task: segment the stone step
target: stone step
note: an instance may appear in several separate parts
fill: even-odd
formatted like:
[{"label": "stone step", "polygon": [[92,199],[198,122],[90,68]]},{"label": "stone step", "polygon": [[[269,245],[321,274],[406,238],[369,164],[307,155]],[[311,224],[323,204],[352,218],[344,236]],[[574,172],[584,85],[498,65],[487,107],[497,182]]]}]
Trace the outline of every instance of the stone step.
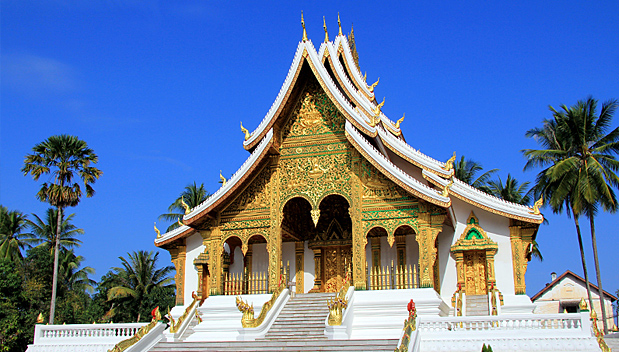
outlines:
[{"label": "stone step", "polygon": [[300,340],[272,341],[256,341],[214,342],[160,342],[150,350],[154,352],[178,352],[219,351],[393,351],[397,344],[397,339],[372,340],[328,340],[306,339],[298,339]]}]

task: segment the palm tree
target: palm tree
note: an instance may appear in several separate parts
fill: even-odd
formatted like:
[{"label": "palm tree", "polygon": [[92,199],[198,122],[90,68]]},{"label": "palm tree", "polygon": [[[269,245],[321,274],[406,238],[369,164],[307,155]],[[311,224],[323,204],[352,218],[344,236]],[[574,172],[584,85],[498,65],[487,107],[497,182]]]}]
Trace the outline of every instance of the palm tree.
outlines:
[{"label": "palm tree", "polygon": [[[74,136],[66,135],[50,136],[47,140],[34,146],[31,154],[26,155],[22,172],[26,175],[31,174],[36,182],[42,175],[53,174],[53,182],[44,182],[41,188],[37,194],[37,198],[41,201],[47,202],[58,209],[56,233],[61,233],[61,221],[64,208],[78,205],[83,194],[80,184],[74,180],[79,177],[84,185],[85,192],[87,197],[92,197],[95,192],[91,185],[100,177],[102,171],[91,165],[98,163],[98,157],[91,148],[83,141]],[[54,263],[52,285],[52,296],[50,306],[50,314],[49,323],[53,325],[56,300],[56,294],[58,274],[58,264],[60,237],[57,235],[54,252]]]},{"label": "palm tree", "polygon": [[[47,208],[45,219],[41,219],[37,214],[31,214],[35,217],[35,221],[27,220],[26,221],[33,233],[37,238],[36,242],[41,243],[37,246],[48,248],[53,253],[56,241],[56,235],[58,219],[57,220],[58,210],[53,208]],[[75,215],[76,214],[70,214],[65,218],[63,213],[63,219],[61,219],[61,223],[59,241],[59,247],[61,252],[80,246],[82,242],[76,236],[84,233],[84,230],[78,228],[71,223]]]},{"label": "palm tree", "polygon": [[97,282],[88,277],[88,275],[95,275],[95,270],[91,267],[86,266],[80,269],[79,268],[84,260],[83,256],[76,256],[73,250],[60,250],[59,267],[59,275],[60,279],[68,290],[87,291],[91,293],[94,292],[94,288]]},{"label": "palm tree", "polygon": [[185,209],[182,204],[183,201],[188,205],[190,209],[195,208],[207,199],[211,195],[205,188],[203,182],[199,187],[194,180],[194,183],[186,186],[179,196],[168,208],[169,213],[163,214],[159,216],[159,220],[166,221],[170,221],[174,222],[166,229],[169,231],[179,226],[177,222],[178,219],[183,217],[185,213]]},{"label": "palm tree", "polygon": [[108,301],[130,297],[136,302],[138,307],[137,322],[140,322],[141,314],[145,307],[143,305],[147,296],[154,287],[171,287],[173,284],[173,279],[169,275],[174,269],[173,265],[157,269],[156,267],[159,253],[139,251],[138,252],[128,253],[128,259],[120,257],[123,267],[113,267],[118,285],[111,288],[108,292]]},{"label": "palm tree", "polygon": [[0,258],[10,260],[16,263],[21,261],[23,257],[21,251],[21,250],[31,246],[32,243],[36,240],[32,234],[28,233],[22,233],[26,227],[26,215],[18,211],[10,211],[5,207],[0,204]]},{"label": "palm tree", "polygon": [[615,173],[619,168],[619,162],[614,158],[619,150],[619,127],[606,134],[612,120],[612,116],[618,105],[617,100],[611,100],[603,104],[599,115],[596,117],[597,101],[590,97],[569,108],[562,104],[560,112],[550,106],[555,121],[546,123],[544,129],[534,129],[527,132],[527,136],[537,137],[548,150],[524,150],[525,155],[530,159],[525,167],[540,166],[549,166],[538,175],[539,192],[546,195],[553,209],[559,211],[565,206],[571,210],[576,223],[586,280],[588,281],[578,219],[579,215],[585,215],[589,220],[590,224],[594,259],[599,290],[604,331],[607,333],[606,314],[603,302],[602,285],[597,250],[594,219],[599,207],[614,213],[617,209],[617,200],[612,187],[619,187],[619,178]]},{"label": "palm tree", "polygon": [[529,181],[525,182],[519,185],[519,182],[509,174],[508,175],[504,185],[499,175],[496,180],[488,181],[487,186],[490,194],[494,196],[510,202],[524,205],[528,205],[531,200],[531,190],[526,191],[530,183]]},{"label": "palm tree", "polygon": [[465,157],[461,156],[460,160],[456,160],[454,167],[454,176],[458,179],[472,186],[485,192],[488,192],[487,183],[491,176],[499,170],[497,169],[493,169],[485,172],[478,177],[476,177],[478,172],[481,172],[483,169],[480,163],[477,162],[470,159],[465,159]]},{"label": "palm tree", "polygon": [[[507,178],[504,185],[499,175],[496,180],[488,181],[487,186],[488,193],[498,198],[517,204],[528,205],[531,201],[531,195],[533,189],[526,190],[531,182],[527,181],[521,184],[508,173]],[[537,258],[539,261],[543,261],[543,255],[542,255],[537,242],[533,239],[529,252],[529,256]]]}]

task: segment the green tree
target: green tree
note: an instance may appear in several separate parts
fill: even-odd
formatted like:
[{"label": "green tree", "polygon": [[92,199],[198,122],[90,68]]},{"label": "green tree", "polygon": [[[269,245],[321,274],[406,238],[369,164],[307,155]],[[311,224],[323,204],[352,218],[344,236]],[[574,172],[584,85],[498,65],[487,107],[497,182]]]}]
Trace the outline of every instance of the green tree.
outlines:
[{"label": "green tree", "polygon": [[70,291],[86,291],[92,293],[97,282],[88,277],[88,275],[94,275],[95,271],[93,268],[88,266],[80,268],[81,265],[84,260],[83,256],[78,256],[71,250],[61,251],[59,262],[59,278],[65,288]]},{"label": "green tree", "polygon": [[[530,182],[525,182],[521,184],[508,173],[508,175],[504,184],[498,175],[496,180],[487,181],[487,192],[498,198],[517,204],[528,205],[531,201],[531,195],[534,188],[528,189]],[[540,251],[538,243],[534,240],[533,240],[530,248],[529,255],[536,258],[540,261],[543,261],[543,256]]]},{"label": "green tree", "polygon": [[588,291],[590,291],[586,268],[586,263],[578,219],[583,214],[589,219],[590,225],[595,266],[600,298],[604,331],[608,331],[606,323],[606,313],[603,303],[602,284],[598,258],[594,218],[600,206],[604,211],[616,212],[617,202],[613,187],[619,187],[619,177],[615,174],[619,169],[619,162],[614,158],[619,150],[619,126],[606,134],[612,122],[612,117],[618,105],[617,100],[611,100],[603,104],[599,115],[597,115],[597,100],[590,97],[571,107],[562,105],[560,112],[550,106],[554,120],[544,120],[544,128],[535,128],[527,132],[527,137],[533,137],[547,149],[539,150],[523,150],[524,154],[529,159],[524,170],[537,166],[546,167],[537,176],[537,191],[544,195],[555,212],[561,212],[564,206],[570,210],[575,220]]},{"label": "green tree", "polygon": [[177,220],[183,217],[185,213],[185,209],[182,203],[185,202],[188,206],[191,209],[195,208],[207,199],[211,195],[205,188],[202,182],[199,187],[194,180],[194,183],[186,186],[179,196],[168,208],[168,213],[159,215],[159,220],[164,221],[172,221],[173,223],[168,227],[166,231],[170,231],[179,226]]},{"label": "green tree", "polygon": [[[26,175],[31,174],[35,182],[43,175],[52,174],[53,182],[44,182],[41,188],[37,194],[37,198],[41,201],[47,202],[58,209],[56,233],[61,233],[61,220],[63,216],[63,210],[67,207],[77,206],[83,194],[81,184],[75,179],[79,178],[83,182],[86,196],[91,198],[95,192],[92,186],[103,172],[92,165],[98,163],[98,157],[91,148],[83,141],[74,136],[66,135],[50,136],[47,140],[34,146],[31,154],[26,155],[22,172]],[[49,323],[53,325],[56,299],[59,248],[61,239],[57,235],[54,252],[54,264]]]},{"label": "green tree", "polygon": [[[38,245],[47,249],[52,253],[55,247],[58,229],[57,225],[58,221],[58,210],[53,208],[47,209],[45,218],[41,219],[38,215],[32,214],[35,218],[35,222],[28,219],[26,221],[32,232],[36,236]],[[70,214],[66,217],[62,214],[61,224],[60,228],[59,245],[60,253],[67,250],[80,246],[82,242],[76,236],[85,233],[83,229],[78,228],[71,223],[76,214]]]},{"label": "green tree", "polygon": [[454,163],[454,175],[457,179],[485,192],[488,192],[487,183],[492,175],[498,171],[498,169],[493,169],[485,172],[478,176],[476,175],[484,169],[481,164],[470,159],[466,159],[462,155],[461,158]]},{"label": "green tree", "polygon": [[31,246],[34,241],[37,241],[31,233],[23,233],[27,225],[27,220],[25,215],[18,211],[10,211],[5,207],[0,204],[0,258],[8,259],[18,263],[22,260],[23,256],[21,251]]},{"label": "green tree", "polygon": [[175,268],[172,266],[168,266],[161,268],[157,268],[158,253],[143,251],[136,251],[138,252],[128,253],[128,259],[119,256],[123,267],[115,267],[113,270],[116,276],[113,280],[119,284],[109,289],[108,296],[108,301],[121,300],[129,298],[137,308],[137,314],[136,321],[139,322],[145,310],[152,307],[146,306],[149,294],[157,287],[173,288],[173,279],[169,276]]},{"label": "green tree", "polygon": [[499,175],[496,180],[492,180],[487,182],[488,193],[494,196],[510,202],[524,205],[528,205],[531,200],[531,190],[527,190],[530,182],[523,182],[521,185],[514,177],[513,179],[509,173],[504,185]]}]

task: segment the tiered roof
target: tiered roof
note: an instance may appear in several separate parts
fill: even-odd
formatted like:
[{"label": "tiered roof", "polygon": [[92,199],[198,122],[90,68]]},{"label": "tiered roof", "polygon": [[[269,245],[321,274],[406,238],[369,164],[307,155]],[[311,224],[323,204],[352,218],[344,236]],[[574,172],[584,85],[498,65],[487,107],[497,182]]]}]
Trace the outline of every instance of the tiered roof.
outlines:
[{"label": "tiered roof", "polygon": [[[298,80],[304,63],[308,65],[322,88],[346,119],[345,133],[348,141],[378,169],[391,180],[415,196],[442,207],[451,207],[451,195],[490,212],[511,218],[537,224],[543,222],[543,216],[529,207],[505,201],[484,193],[453,177],[453,170],[443,162],[434,159],[422,153],[405,142],[399,126],[381,112],[373,91],[373,87],[367,84],[356,64],[346,36],[340,34],[332,41],[323,42],[317,52],[311,40],[304,40],[299,43],[284,83],[270,109],[258,126],[243,143],[245,149],[251,151],[251,155],[231,178],[217,191],[206,200],[183,217],[184,225],[161,236],[154,243],[159,246],[185,236],[193,231],[191,225],[215,209],[229,198],[258,166],[268,153],[274,142],[274,127],[289,99]],[[405,162],[421,169],[424,180],[418,180],[395,164],[403,161],[391,160],[387,150],[399,156]],[[334,73],[332,77],[327,67]],[[376,149],[371,141],[381,149]],[[444,192],[445,188],[449,188],[449,192]]]}]

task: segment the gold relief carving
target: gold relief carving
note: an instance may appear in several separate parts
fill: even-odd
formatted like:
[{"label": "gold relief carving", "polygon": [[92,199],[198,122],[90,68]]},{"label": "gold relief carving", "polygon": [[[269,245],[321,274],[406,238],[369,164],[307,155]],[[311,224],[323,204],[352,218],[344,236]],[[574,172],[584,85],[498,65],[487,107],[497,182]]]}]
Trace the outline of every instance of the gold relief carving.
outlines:
[{"label": "gold relief carving", "polygon": [[265,167],[251,183],[224,211],[223,214],[236,213],[257,209],[262,209],[270,207],[270,172],[269,167]]},{"label": "gold relief carving", "polygon": [[304,292],[304,241],[297,241],[295,244],[295,267],[296,271],[295,275],[296,289],[296,293],[300,294]]},{"label": "gold relief carving", "polygon": [[465,291],[466,295],[483,295],[487,293],[486,288],[487,284],[486,269],[485,271],[486,263],[486,256],[484,251],[474,250],[464,252],[465,280],[466,280]]},{"label": "gold relief carving", "polygon": [[390,247],[393,247],[394,242],[395,244],[395,239],[394,234],[390,232],[387,237],[387,241]]},{"label": "gold relief carving", "polygon": [[526,294],[526,289],[525,276],[528,264],[528,250],[531,245],[533,236],[537,227],[533,227],[529,224],[516,220],[511,220],[510,229],[510,239],[512,250],[512,255],[514,278],[515,294]]},{"label": "gold relief carving", "polygon": [[306,91],[303,100],[301,104],[301,108],[298,112],[298,118],[301,126],[308,129],[316,126],[322,122],[322,114],[318,111],[314,102],[314,97],[310,92]]},{"label": "gold relief carving", "polygon": [[[418,214],[419,225],[416,234],[416,238],[419,245],[419,266],[421,274],[421,287],[433,287],[435,282],[434,277],[434,266],[437,256],[437,249],[435,245],[437,236],[442,230],[442,224],[446,217],[446,212],[442,209],[434,206],[426,207],[425,202],[420,202],[419,206],[420,210]],[[427,212],[421,212],[422,208]],[[434,289],[438,290],[438,286]]]},{"label": "gold relief carving", "polygon": [[321,279],[322,275],[321,271],[322,259],[322,249],[320,248],[315,248],[313,249],[314,255],[315,272],[314,287],[309,291],[312,292],[318,292],[320,291],[321,283]]},{"label": "gold relief carving", "polygon": [[246,255],[249,248],[248,244],[247,242],[243,242],[242,245],[242,251],[244,256]]},{"label": "gold relief carving", "polygon": [[367,273],[365,269],[367,263],[366,258],[365,247],[367,243],[367,238],[363,230],[361,213],[362,197],[361,183],[357,175],[360,173],[360,156],[355,150],[351,153],[353,161],[353,174],[351,178],[351,205],[350,212],[352,224],[352,266],[353,264],[352,272],[353,276],[351,280],[356,289],[366,289],[366,277]]},{"label": "gold relief carving", "polygon": [[320,215],[320,210],[318,209],[312,209],[310,212],[311,216],[315,226],[317,225]]},{"label": "gold relief carving", "polygon": [[222,285],[221,280],[223,272],[222,263],[223,242],[221,240],[221,228],[218,226],[212,229],[211,237],[210,246],[211,244],[210,252],[209,271],[211,272],[210,279],[210,288],[211,292],[208,294],[216,295],[221,293],[221,289]]},{"label": "gold relief carving", "polygon": [[172,262],[175,267],[176,271],[175,277],[176,291],[176,305],[183,305],[184,299],[184,285],[186,253],[186,247],[183,239],[183,244],[176,245],[175,247],[170,249],[171,258]]}]

